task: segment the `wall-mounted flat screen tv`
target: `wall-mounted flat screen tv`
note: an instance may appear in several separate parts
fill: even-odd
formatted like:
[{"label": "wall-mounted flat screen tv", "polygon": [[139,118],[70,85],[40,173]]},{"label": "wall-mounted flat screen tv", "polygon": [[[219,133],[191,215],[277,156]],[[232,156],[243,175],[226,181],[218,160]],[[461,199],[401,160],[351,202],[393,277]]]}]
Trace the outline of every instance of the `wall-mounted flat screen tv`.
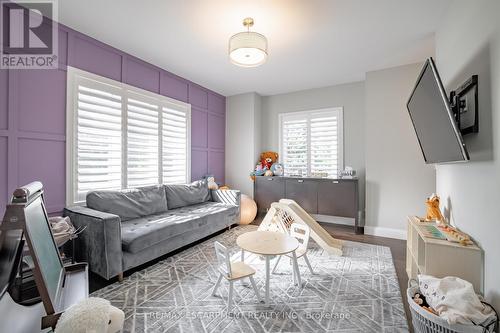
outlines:
[{"label": "wall-mounted flat screen tv", "polygon": [[469,160],[469,156],[467,151],[456,121],[452,112],[451,107],[433,59],[429,58],[425,63],[421,71],[414,88],[407,103],[407,108],[416,133],[425,162],[429,164],[465,161]]}]

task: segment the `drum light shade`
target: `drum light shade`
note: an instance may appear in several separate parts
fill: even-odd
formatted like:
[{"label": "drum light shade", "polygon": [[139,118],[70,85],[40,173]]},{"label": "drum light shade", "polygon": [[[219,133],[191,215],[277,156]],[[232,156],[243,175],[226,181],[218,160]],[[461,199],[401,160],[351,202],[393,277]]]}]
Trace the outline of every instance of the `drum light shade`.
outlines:
[{"label": "drum light shade", "polygon": [[[241,32],[234,35],[229,39],[229,56],[232,63],[242,67],[255,67],[264,63],[267,58],[267,40],[264,35],[254,32],[247,31],[245,32]],[[247,18],[243,21],[243,25],[249,29],[253,24],[253,19]]]}]

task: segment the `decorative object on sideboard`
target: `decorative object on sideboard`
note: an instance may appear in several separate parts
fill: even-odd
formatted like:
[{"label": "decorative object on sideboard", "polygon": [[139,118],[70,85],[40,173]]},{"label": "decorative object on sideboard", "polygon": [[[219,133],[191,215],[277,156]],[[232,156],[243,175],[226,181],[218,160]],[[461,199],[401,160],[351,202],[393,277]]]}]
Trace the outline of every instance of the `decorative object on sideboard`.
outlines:
[{"label": "decorative object on sideboard", "polygon": [[328,172],[324,171],[313,171],[315,172],[311,172],[311,177],[314,178],[327,178],[328,176]]},{"label": "decorative object on sideboard", "polygon": [[253,18],[248,17],[243,20],[243,26],[248,30],[236,34],[230,37],[229,42],[229,56],[232,63],[241,67],[255,67],[264,63],[267,58],[267,46],[268,48],[267,38],[263,35],[256,32],[251,32],[250,29],[254,24]]},{"label": "decorative object on sideboard", "polygon": [[254,182],[256,176],[262,176],[264,175],[266,170],[264,169],[263,168],[260,163],[258,164],[257,164],[254,170],[250,175],[250,177]]},{"label": "decorative object on sideboard", "polygon": [[270,151],[265,151],[267,152],[262,152],[260,155],[260,163],[257,164],[253,172],[251,172],[250,177],[253,181],[255,181],[255,177],[258,176],[273,176],[274,174],[272,170],[273,165],[277,162],[279,155],[278,153]]},{"label": "decorative object on sideboard", "polygon": [[265,151],[267,152],[262,152],[260,156],[261,166],[265,169],[270,170],[273,164],[277,162],[279,156],[278,153],[270,151]]},{"label": "decorative object on sideboard", "polygon": [[440,198],[437,194],[433,193],[431,196],[426,199],[427,212],[426,215],[425,221],[430,222],[446,223],[446,221],[443,216],[440,210]]},{"label": "decorative object on sideboard", "polygon": [[354,179],[352,178],[356,177],[356,170],[349,166],[346,166],[345,169],[340,171],[339,174],[339,178],[346,179]]},{"label": "decorative object on sideboard", "polygon": [[243,225],[249,224],[254,220],[257,214],[257,207],[256,203],[253,199],[248,196],[244,194],[241,194],[240,203],[240,223],[238,224],[245,224]]},{"label": "decorative object on sideboard", "polygon": [[271,166],[271,170],[273,173],[273,175],[278,176],[283,176],[284,174],[284,166],[280,163],[275,163]]}]

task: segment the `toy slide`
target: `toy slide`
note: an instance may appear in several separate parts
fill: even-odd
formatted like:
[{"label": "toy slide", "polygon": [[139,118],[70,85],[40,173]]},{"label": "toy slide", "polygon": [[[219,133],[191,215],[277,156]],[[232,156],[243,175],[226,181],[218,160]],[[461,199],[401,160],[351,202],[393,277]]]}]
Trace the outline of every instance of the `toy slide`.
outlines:
[{"label": "toy slide", "polygon": [[287,233],[292,223],[299,223],[307,225],[311,231],[311,236],[315,242],[323,248],[328,253],[341,256],[342,254],[342,241],[335,239],[301,207],[293,200],[287,199],[282,199],[277,203],[273,203],[258,229],[261,230],[267,230],[285,232]]}]

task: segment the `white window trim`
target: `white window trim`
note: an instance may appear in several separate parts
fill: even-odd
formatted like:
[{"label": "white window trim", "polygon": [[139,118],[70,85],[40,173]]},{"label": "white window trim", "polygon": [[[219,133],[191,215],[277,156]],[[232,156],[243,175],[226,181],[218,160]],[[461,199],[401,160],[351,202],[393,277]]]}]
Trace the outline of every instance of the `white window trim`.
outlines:
[{"label": "white window trim", "polygon": [[[338,170],[339,172],[344,169],[344,132],[343,111],[343,107],[334,107],[330,108],[326,108],[310,110],[306,110],[293,112],[286,112],[278,114],[279,132],[278,136],[279,150],[279,155],[281,159],[284,155],[283,156],[282,138],[283,134],[282,132],[283,128],[282,124],[283,122],[283,118],[288,117],[294,116],[301,117],[308,117],[312,114],[338,112],[339,116],[338,122],[340,126],[339,125],[338,132]],[[310,145],[311,142],[310,137],[310,131],[308,131],[307,136],[307,149],[308,159],[310,162],[310,156],[311,152]],[[309,162],[307,168],[307,176],[311,176],[311,167]]]},{"label": "white window trim", "polygon": [[[163,115],[162,108],[171,104],[186,108],[187,120],[187,139],[186,156],[187,160],[186,171],[186,177],[188,182],[191,178],[191,104],[177,100],[139,88],[85,71],[69,66],[67,68],[67,80],[66,127],[66,206],[84,205],[83,201],[77,202],[75,199],[74,190],[76,186],[77,159],[75,146],[77,137],[77,126],[75,126],[75,118],[77,107],[76,91],[75,85],[79,77],[97,81],[101,83],[108,84],[123,90],[122,96],[127,98],[126,91],[131,91],[160,101],[159,120],[159,133],[162,133],[162,121]],[[127,144],[126,146],[127,135],[122,135],[122,163],[125,167],[125,172],[127,165]],[[127,104],[122,102],[122,126],[126,126],[127,122]],[[127,188],[127,175],[124,171],[122,174],[122,184],[123,188]],[[163,168],[159,167],[158,180],[160,185],[163,183]],[[162,140],[160,135],[159,140],[159,166],[161,165]]]}]

